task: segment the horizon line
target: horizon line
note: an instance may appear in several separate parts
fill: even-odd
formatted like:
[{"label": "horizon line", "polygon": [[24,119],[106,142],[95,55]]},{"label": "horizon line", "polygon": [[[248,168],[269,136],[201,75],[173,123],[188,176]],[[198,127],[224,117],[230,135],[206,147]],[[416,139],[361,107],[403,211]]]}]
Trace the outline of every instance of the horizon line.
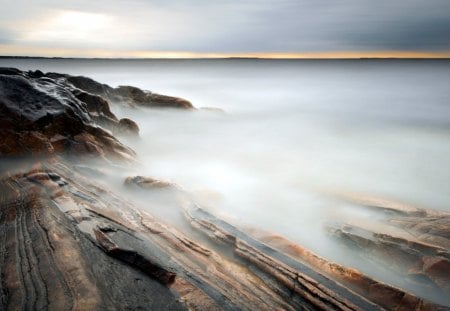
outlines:
[{"label": "horizon line", "polygon": [[128,50],[88,49],[35,48],[12,45],[0,45],[0,57],[60,58],[101,59],[215,59],[236,58],[269,59],[341,59],[382,58],[431,59],[445,59],[450,58],[450,51],[431,52],[429,51],[335,51],[317,52],[244,52],[240,53],[232,52],[213,52],[171,51],[150,51]]},{"label": "horizon line", "polygon": [[66,57],[56,56],[36,56],[14,55],[0,55],[0,59],[40,59],[59,60],[57,59],[66,60],[247,60],[320,60],[434,60],[446,60],[450,59],[450,55],[429,57],[425,56],[420,57],[408,56],[407,57],[401,56],[382,56],[356,57],[266,57],[246,56],[200,57],[74,57],[70,56]]}]

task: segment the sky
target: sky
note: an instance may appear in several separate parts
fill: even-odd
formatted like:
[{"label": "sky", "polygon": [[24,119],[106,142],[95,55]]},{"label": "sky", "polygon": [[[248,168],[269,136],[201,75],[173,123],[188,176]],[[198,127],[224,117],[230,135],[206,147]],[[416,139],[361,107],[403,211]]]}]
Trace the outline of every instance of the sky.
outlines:
[{"label": "sky", "polygon": [[378,56],[435,57],[450,57],[450,0],[241,0],[237,1],[225,0],[94,0],[63,1],[57,0],[0,0],[0,55],[90,57],[220,57],[224,56],[299,57],[374,57]]}]

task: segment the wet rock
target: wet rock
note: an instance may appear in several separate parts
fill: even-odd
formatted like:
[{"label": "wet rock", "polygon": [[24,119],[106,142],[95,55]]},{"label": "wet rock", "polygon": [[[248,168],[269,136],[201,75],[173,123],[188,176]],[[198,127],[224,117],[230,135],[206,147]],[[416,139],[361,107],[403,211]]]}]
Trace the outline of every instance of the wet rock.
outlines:
[{"label": "wet rock", "polygon": [[66,74],[54,73],[47,73],[46,76],[60,81],[64,81],[76,88],[91,94],[100,96],[104,99],[114,103],[123,104],[133,107],[144,106],[142,107],[159,108],[169,108],[194,109],[193,105],[187,100],[180,98],[158,94],[147,91],[131,86],[121,86],[114,88],[108,85],[100,83],[90,78],[81,76],[71,76]]},{"label": "wet rock", "polygon": [[111,92],[113,95],[109,97],[114,101],[120,102],[124,102],[133,107],[138,106],[148,107],[153,108],[174,108],[189,109],[193,109],[193,105],[188,101],[181,98],[164,95],[153,93],[149,91],[145,91],[135,87],[129,86],[120,86]]},{"label": "wet rock", "polygon": [[114,124],[118,121],[116,116],[111,112],[108,102],[100,96],[91,94],[78,89],[72,91],[76,98],[83,102],[87,104],[87,109],[91,117],[96,117],[100,123],[103,122],[106,124],[110,123]]},{"label": "wet rock", "polygon": [[437,256],[436,257],[430,256],[423,256],[419,262],[412,268],[407,272],[411,275],[419,275],[423,276],[427,278],[436,284],[436,286],[442,289],[448,293],[450,293],[450,263],[449,259],[443,257]]},{"label": "wet rock", "polygon": [[148,95],[148,100],[144,103],[141,105],[148,107],[171,108],[192,109],[194,108],[192,104],[188,101],[184,99],[181,98],[164,95],[153,93],[152,93]]},{"label": "wet rock", "polygon": [[13,68],[4,67],[0,67],[0,75],[21,75],[22,73],[19,69]]},{"label": "wet rock", "polygon": [[126,118],[121,118],[117,126],[117,131],[115,132],[119,135],[130,136],[135,136],[135,137],[139,136],[139,128],[137,124],[133,120]]},{"label": "wet rock", "polygon": [[134,155],[133,151],[123,145],[110,134],[95,125],[93,116],[98,117],[99,113],[104,117],[115,121],[106,102],[100,98],[84,93],[77,94],[91,104],[89,105],[78,99],[67,86],[49,78],[34,78],[27,73],[15,70],[6,69],[7,75],[0,75],[0,132],[2,139],[0,146],[0,154],[12,156],[25,155],[50,155],[56,153],[61,153],[71,155],[88,155],[114,159],[130,160]]},{"label": "wet rock", "polygon": [[[450,305],[450,286],[450,246],[448,236],[450,229],[450,213],[417,208],[389,200],[372,198],[358,201],[369,205],[360,206],[379,214],[380,220],[367,222],[361,220],[357,223],[342,223],[336,222],[327,226],[330,235],[347,246],[350,252],[364,260],[383,267],[403,280],[408,287],[443,304]],[[385,214],[388,209],[390,214]]]},{"label": "wet rock", "polygon": [[54,79],[58,79],[66,81],[75,87],[86,92],[104,97],[108,97],[108,94],[112,91],[111,87],[105,84],[100,83],[90,78],[82,76],[72,76],[67,74],[55,73],[47,73],[46,76]]},{"label": "wet rock", "polygon": [[126,186],[133,187],[137,187],[143,189],[158,189],[171,188],[175,187],[175,184],[165,181],[163,181],[149,177],[139,176],[135,176],[133,177],[129,177],[125,179],[124,183]]},{"label": "wet rock", "polygon": [[[95,184],[92,177],[84,177],[68,164],[60,161],[42,161],[37,164],[22,167],[23,171],[0,180],[0,268],[3,275],[0,294],[1,309],[11,309],[13,305],[33,309],[46,309],[71,310],[76,306],[83,309],[134,309],[175,310],[185,308],[196,310],[297,310],[301,309],[350,310],[410,309],[421,310],[445,310],[442,307],[381,283],[361,281],[352,283],[363,286],[364,290],[357,291],[334,274],[324,274],[325,267],[333,267],[324,260],[322,266],[308,265],[291,254],[277,250],[202,209],[190,201],[180,201],[180,215],[185,215],[192,228],[182,232],[177,228],[156,218],[100,185]],[[156,180],[138,176],[129,178],[130,184],[152,184]],[[428,262],[426,266],[440,273],[445,272],[438,262]],[[198,235],[185,235],[193,229],[209,240],[198,240]],[[362,277],[343,268],[343,274],[350,274],[355,280]],[[64,187],[59,186],[60,181],[65,181]]]},{"label": "wet rock", "polygon": [[[133,106],[191,108],[190,103],[181,99],[156,94],[131,87],[112,88],[88,78],[51,73],[29,72],[1,68],[0,76],[0,155],[32,155],[34,159],[14,167],[14,171],[3,170],[0,182],[0,309],[109,310],[183,310],[300,310],[378,310],[385,309],[408,310],[443,310],[447,308],[389,285],[378,282],[355,270],[332,263],[297,245],[253,236],[201,208],[185,192],[162,191],[179,203],[170,205],[181,222],[175,226],[151,215],[147,209],[140,209],[114,192],[94,182],[98,170],[70,164],[56,154],[66,154],[78,160],[85,157],[125,159],[133,155],[132,151],[119,143],[107,128],[117,131],[121,122],[125,131],[138,132],[137,125],[130,120],[118,120],[109,109],[108,101],[117,100]],[[432,290],[448,291],[449,260],[448,249],[448,216],[421,209],[400,208],[396,205],[377,203],[371,208],[389,213],[388,225],[406,233],[397,235],[385,225],[378,230],[353,224],[336,225],[329,232],[346,244],[351,244],[356,254],[376,254],[378,264],[383,264],[383,253],[390,263],[402,267],[406,278],[413,276],[425,280]],[[125,179],[125,185],[148,191],[150,199],[154,189],[174,189],[177,185],[149,177],[136,176]],[[35,155],[53,155],[41,159]]]},{"label": "wet rock", "polygon": [[111,256],[127,263],[141,270],[145,273],[149,275],[163,284],[168,285],[172,284],[175,280],[176,274],[168,271],[164,269],[136,251],[124,249],[115,244],[107,235],[104,231],[94,230],[95,235],[97,240],[102,248]]},{"label": "wet rock", "polygon": [[[65,212],[48,196],[47,191],[51,186],[50,181],[60,175],[43,171],[34,171],[29,175],[25,174],[24,179],[19,176],[0,180],[1,203],[0,208],[0,269],[2,277],[0,281],[0,310],[28,309],[81,310],[134,310],[141,309],[164,310],[182,310],[187,309],[178,301],[179,297],[157,281],[136,269],[125,261],[114,259],[93,242],[90,237],[77,226],[77,221],[88,222],[90,217],[76,217],[74,206]],[[60,205],[69,194],[63,190],[64,194],[58,198]],[[36,184],[32,179],[42,181]]]},{"label": "wet rock", "polygon": [[114,91],[114,95],[116,100],[119,101],[124,101],[128,103],[129,105],[133,106],[138,105],[147,101],[147,93],[140,89],[136,87],[130,86],[118,86]]}]

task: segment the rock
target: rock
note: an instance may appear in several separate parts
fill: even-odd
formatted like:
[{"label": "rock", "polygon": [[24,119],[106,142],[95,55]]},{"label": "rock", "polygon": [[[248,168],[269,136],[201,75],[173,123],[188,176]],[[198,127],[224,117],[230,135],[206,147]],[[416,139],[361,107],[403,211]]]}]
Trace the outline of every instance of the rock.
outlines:
[{"label": "rock", "polygon": [[118,104],[124,104],[127,106],[135,107],[166,108],[194,109],[193,105],[188,101],[181,98],[158,94],[147,91],[131,86],[121,86],[114,88],[108,85],[100,83],[90,78],[81,76],[71,76],[66,74],[52,73],[47,73],[46,76],[56,80],[70,84],[74,88],[84,91],[91,94],[99,96],[108,101]]},{"label": "rock", "polygon": [[[450,214],[446,212],[435,211],[427,209],[421,209],[390,200],[373,198],[360,200],[361,208],[365,208],[382,216],[383,221],[369,221],[365,222],[360,220],[356,223],[341,223],[337,221],[327,226],[329,234],[348,247],[349,252],[374,265],[380,266],[401,278],[406,286],[410,289],[443,304],[450,305],[450,260],[450,241],[447,236],[450,231]],[[355,202],[354,197],[350,201]]]},{"label": "rock", "polygon": [[129,177],[125,179],[124,184],[127,186],[132,186],[144,189],[155,189],[172,188],[175,186],[174,184],[169,182],[163,181],[148,177],[139,176],[135,176],[133,177]]},{"label": "rock", "polygon": [[118,124],[116,133],[119,135],[132,136],[139,136],[139,128],[137,124],[132,120],[127,118],[121,118]]},{"label": "rock", "polygon": [[117,101],[121,101],[126,102],[131,106],[135,106],[143,103],[147,101],[147,93],[140,89],[136,87],[130,86],[120,86],[115,89],[113,93],[115,97],[114,99]]},{"label": "rock", "polygon": [[124,102],[133,107],[138,106],[148,107],[153,108],[174,108],[189,109],[193,109],[193,105],[188,101],[181,98],[158,94],[147,91],[144,91],[138,88],[130,86],[120,86],[111,92],[113,94],[111,98],[113,101]]},{"label": "rock", "polygon": [[93,115],[101,117],[109,118],[113,121],[117,121],[117,117],[112,113],[110,109],[109,104],[106,100],[101,97],[97,95],[94,95],[78,89],[72,91],[76,98],[83,102],[87,104],[87,109],[91,116]]},{"label": "rock", "polygon": [[424,261],[423,270],[428,277],[439,287],[446,291],[448,293],[450,293],[450,262],[447,258],[439,257],[425,257],[421,259]]},{"label": "rock", "polygon": [[112,89],[111,87],[105,84],[100,83],[90,78],[82,76],[72,76],[67,74],[53,73],[47,73],[46,76],[51,78],[56,79],[62,80],[74,86],[74,87],[89,93],[107,98]]},{"label": "rock", "polygon": [[[35,73],[31,75],[25,72],[9,69],[4,69],[8,74],[0,75],[0,132],[2,139],[0,146],[0,154],[9,156],[32,155],[50,155],[56,153],[71,155],[88,155],[114,159],[130,160],[134,155],[133,151],[123,145],[110,134],[95,125],[94,120],[110,120],[114,124],[118,122],[114,115],[110,112],[108,103],[101,98],[84,92],[78,92],[76,97],[70,88],[63,84],[47,77],[39,78],[33,78],[41,75]],[[77,96],[84,100],[80,101]]]},{"label": "rock", "polygon": [[[304,309],[349,310],[411,309],[420,310],[445,310],[442,307],[381,283],[361,281],[352,284],[361,284],[365,290],[357,291],[342,282],[343,278],[335,280],[337,274],[324,274],[317,266],[305,264],[302,260],[278,250],[200,208],[194,202],[182,200],[179,211],[193,227],[182,232],[177,228],[155,217],[95,182],[91,174],[85,177],[68,163],[52,160],[22,165],[15,174],[8,174],[0,180],[0,270],[2,274],[0,293],[0,309],[8,310],[18,306],[28,309],[47,309],[70,310],[75,308],[96,309],[213,310],[295,310]],[[128,179],[128,183],[153,187],[154,179],[137,176]],[[444,272],[438,262],[428,262],[426,266],[440,273]],[[322,260],[322,267],[333,267]],[[199,243],[198,236],[209,239]],[[344,276],[351,272],[344,269]]]},{"label": "rock", "polygon": [[148,107],[171,108],[192,109],[194,108],[192,104],[188,101],[184,99],[181,98],[164,95],[157,94],[155,93],[151,93],[148,97],[148,101],[142,104],[144,106]]},{"label": "rock", "polygon": [[56,186],[63,193],[54,199],[49,196],[53,192],[54,178],[61,175],[40,169],[23,176],[19,175],[0,181],[1,202],[0,207],[0,268],[1,274],[0,285],[0,310],[26,309],[53,310],[140,310],[144,309],[161,310],[185,310],[184,305],[178,301],[179,297],[166,286],[174,277],[170,272],[166,275],[151,264],[150,260],[137,253],[129,252],[120,247],[105,251],[102,244],[78,227],[79,223],[88,223],[94,217],[85,210],[80,211],[80,217],[76,214],[77,209],[76,205],[70,205],[73,198],[82,204],[92,204],[82,198],[82,190],[71,184],[67,185],[78,197],[72,195],[67,189]]},{"label": "rock", "polygon": [[222,109],[217,107],[200,107],[200,111],[201,110],[214,113],[220,114],[224,114],[226,113],[225,110]]},{"label": "rock", "polygon": [[20,75],[23,73],[18,69],[14,68],[0,67],[0,75]]},{"label": "rock", "polygon": [[[153,206],[137,206],[124,198],[121,193],[107,188],[103,181],[110,176],[112,165],[107,161],[94,168],[79,164],[86,156],[104,159],[129,159],[134,154],[110,133],[138,133],[138,126],[130,119],[118,120],[109,108],[109,100],[122,100],[129,105],[191,109],[190,103],[181,99],[156,94],[131,87],[112,88],[88,78],[53,73],[27,72],[9,68],[0,68],[0,155],[31,156],[26,160],[1,162],[0,193],[0,310],[114,310],[317,310],[443,310],[449,309],[435,302],[447,304],[449,265],[448,243],[449,215],[435,213],[429,210],[402,208],[395,204],[376,203],[375,210],[381,210],[388,224],[376,228],[351,224],[335,225],[329,231],[345,245],[352,244],[352,255],[373,255],[377,262],[391,268],[393,263],[406,279],[418,278],[427,283],[416,285],[445,293],[444,300],[436,299],[432,302],[401,289],[376,281],[360,272],[331,262],[314,254],[303,247],[280,239],[257,237],[208,212],[191,200],[192,196],[171,183],[144,176],[127,177],[125,185],[140,189],[139,197],[149,196],[147,204],[152,205],[156,188],[171,198],[170,205],[156,205],[170,208],[170,215],[176,215],[176,224],[150,213]],[[94,181],[103,174],[100,185]],[[77,160],[74,166],[67,158]]]}]

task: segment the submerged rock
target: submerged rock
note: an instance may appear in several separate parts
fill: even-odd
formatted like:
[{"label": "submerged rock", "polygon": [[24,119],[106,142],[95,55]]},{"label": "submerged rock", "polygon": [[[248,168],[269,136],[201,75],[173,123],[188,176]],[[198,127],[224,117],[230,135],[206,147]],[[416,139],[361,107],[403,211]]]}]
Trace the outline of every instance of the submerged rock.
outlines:
[{"label": "submerged rock", "polygon": [[123,118],[118,122],[116,133],[119,135],[131,136],[135,136],[135,137],[139,136],[139,128],[137,124],[132,120],[127,118]]},{"label": "submerged rock", "polygon": [[129,177],[125,179],[124,183],[125,185],[130,187],[132,186],[144,189],[155,189],[170,188],[174,188],[175,184],[169,182],[156,179],[148,177],[139,176],[135,176],[133,177]]}]

